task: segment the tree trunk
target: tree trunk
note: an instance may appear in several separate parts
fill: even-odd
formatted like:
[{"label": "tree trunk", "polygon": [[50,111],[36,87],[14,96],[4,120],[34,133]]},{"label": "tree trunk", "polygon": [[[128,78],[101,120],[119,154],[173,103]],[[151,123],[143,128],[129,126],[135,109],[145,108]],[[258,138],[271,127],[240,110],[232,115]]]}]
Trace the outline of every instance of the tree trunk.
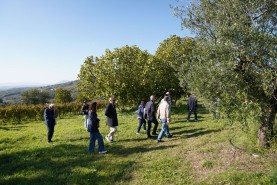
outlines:
[{"label": "tree trunk", "polygon": [[258,138],[259,146],[262,147],[269,147],[270,143],[269,142],[273,135],[273,130],[275,122],[276,112],[276,110],[274,106],[269,106],[267,107],[263,107],[262,110],[262,115],[260,119],[260,123],[258,133]]}]

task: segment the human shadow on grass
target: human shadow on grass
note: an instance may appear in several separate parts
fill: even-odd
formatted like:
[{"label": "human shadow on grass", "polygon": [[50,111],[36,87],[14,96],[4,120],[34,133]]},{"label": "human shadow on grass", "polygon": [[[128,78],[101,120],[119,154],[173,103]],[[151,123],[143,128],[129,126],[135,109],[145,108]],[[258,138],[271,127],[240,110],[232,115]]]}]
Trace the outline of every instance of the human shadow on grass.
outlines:
[{"label": "human shadow on grass", "polygon": [[152,146],[154,145],[150,144],[144,145],[132,147],[124,147],[124,145],[120,145],[112,146],[108,149],[112,152],[113,155],[117,155],[126,157],[133,154],[139,153],[143,153],[150,152],[158,150],[164,150],[168,148],[173,148],[177,146],[178,145],[172,145],[168,146],[166,145],[162,145],[162,143],[157,143],[157,145]]},{"label": "human shadow on grass", "polygon": [[2,130],[7,130],[5,131],[14,130],[20,130],[25,127],[28,127],[26,125],[22,125],[16,124],[18,125],[14,125],[0,126],[1,131]]},{"label": "human shadow on grass", "polygon": [[[113,160],[112,162],[107,158],[114,157],[113,154],[107,154],[103,155],[97,154],[90,154],[87,152],[87,148],[81,147],[77,145],[60,144],[55,146],[50,144],[48,147],[31,150],[27,150],[5,154],[0,154],[1,165],[0,163],[1,170],[0,173],[0,184],[39,184],[41,185],[48,184],[115,184],[118,182],[126,182],[130,181],[132,177],[132,173],[136,168],[136,162],[129,160]],[[126,152],[127,149],[122,149]]]},{"label": "human shadow on grass", "polygon": [[173,135],[178,136],[189,138],[196,137],[203,135],[212,133],[216,132],[220,132],[221,131],[220,129],[214,130],[204,130],[204,128],[197,128],[199,129],[194,129],[184,130],[177,132],[172,132]]}]

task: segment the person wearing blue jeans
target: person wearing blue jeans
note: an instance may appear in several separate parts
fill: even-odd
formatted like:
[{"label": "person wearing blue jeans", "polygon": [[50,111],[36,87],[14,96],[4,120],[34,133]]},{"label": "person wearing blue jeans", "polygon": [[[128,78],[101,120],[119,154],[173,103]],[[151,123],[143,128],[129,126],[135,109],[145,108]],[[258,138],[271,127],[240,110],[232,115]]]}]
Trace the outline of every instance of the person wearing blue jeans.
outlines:
[{"label": "person wearing blue jeans", "polygon": [[197,100],[195,96],[194,96],[190,93],[187,95],[189,96],[188,99],[188,104],[187,102],[188,107],[188,111],[187,122],[191,121],[190,120],[190,117],[193,112],[194,114],[194,121],[198,122],[196,121],[198,121],[197,114]]},{"label": "person wearing blue jeans", "polygon": [[99,154],[103,154],[107,152],[108,151],[105,151],[104,145],[103,138],[99,131],[99,124],[100,120],[97,118],[96,109],[97,104],[98,103],[94,102],[89,106],[89,118],[87,126],[90,133],[89,147],[88,150],[91,153],[95,152],[94,151],[96,139],[98,142],[98,150]]},{"label": "person wearing blue jeans", "polygon": [[141,100],[141,102],[138,108],[137,112],[139,124],[137,130],[137,134],[141,133],[140,132],[140,130],[142,126],[142,124],[145,131],[146,129],[146,121],[143,116],[145,105],[145,104],[144,100]]},{"label": "person wearing blue jeans", "polygon": [[169,123],[170,125],[170,115],[171,117],[170,107],[168,101],[168,96],[164,96],[164,101],[161,101],[161,102],[159,106],[157,112],[157,114],[158,120],[159,118],[162,124],[162,127],[157,139],[157,142],[163,142],[162,137],[165,135],[167,135],[168,138],[170,138],[168,128]]}]

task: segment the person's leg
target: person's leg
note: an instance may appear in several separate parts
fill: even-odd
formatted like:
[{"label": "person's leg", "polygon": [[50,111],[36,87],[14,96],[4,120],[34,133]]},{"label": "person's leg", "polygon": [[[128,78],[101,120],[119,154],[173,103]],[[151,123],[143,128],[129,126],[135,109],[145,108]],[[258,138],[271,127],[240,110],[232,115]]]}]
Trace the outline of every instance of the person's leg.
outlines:
[{"label": "person's leg", "polygon": [[161,130],[158,136],[158,139],[157,139],[159,143],[166,132],[167,130],[166,119],[163,119],[161,120],[162,126]]},{"label": "person's leg", "polygon": [[142,118],[143,126],[143,127],[146,132],[146,120]]},{"label": "person's leg", "polygon": [[84,128],[87,129],[87,121],[88,115],[84,115]]},{"label": "person's leg", "polygon": [[196,107],[194,110],[195,121],[198,121],[197,112]]},{"label": "person's leg", "polygon": [[155,135],[157,135],[158,121],[157,120],[153,120],[154,126],[152,134]]},{"label": "person's leg", "polygon": [[169,131],[169,127],[170,126],[166,125],[167,129],[165,134],[167,138],[171,138],[172,137],[172,133],[171,135]]},{"label": "person's leg", "polygon": [[142,119],[138,119],[139,123],[137,130],[137,133],[139,133],[142,125],[143,123]]},{"label": "person's leg", "polygon": [[191,120],[190,119],[190,115],[191,117],[192,110],[189,110],[187,118],[187,121]]},{"label": "person's leg", "polygon": [[114,135],[117,130],[117,129],[116,125],[115,127],[110,127],[110,134],[109,132],[108,136],[111,141],[114,141],[115,140],[115,136]]},{"label": "person's leg", "polygon": [[94,151],[95,145],[96,136],[95,133],[90,132],[90,136],[89,147],[88,151],[91,153],[95,152]]},{"label": "person's leg", "polygon": [[52,140],[53,135],[54,131],[54,125],[52,124],[50,124],[47,126],[48,130],[48,142],[51,142]]},{"label": "person's leg", "polygon": [[151,134],[150,134],[152,122],[148,120],[147,121],[148,126],[147,129],[147,136],[150,137],[151,137]]},{"label": "person's leg", "polygon": [[102,152],[105,151],[103,139],[102,135],[98,132],[99,133],[95,133],[96,138],[98,141],[98,152]]}]

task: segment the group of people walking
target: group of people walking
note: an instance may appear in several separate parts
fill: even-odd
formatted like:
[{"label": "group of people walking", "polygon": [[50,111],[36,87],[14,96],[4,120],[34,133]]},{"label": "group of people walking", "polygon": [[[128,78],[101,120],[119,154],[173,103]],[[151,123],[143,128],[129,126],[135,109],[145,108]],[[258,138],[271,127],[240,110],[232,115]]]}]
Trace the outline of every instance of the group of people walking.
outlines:
[{"label": "group of people walking", "polygon": [[[138,119],[139,122],[136,133],[139,134],[142,126],[145,131],[146,129],[147,137],[153,139],[154,136],[157,136],[157,143],[163,142],[162,138],[165,136],[170,139],[173,135],[169,132],[169,126],[171,122],[171,106],[172,102],[169,91],[164,96],[159,104],[157,110],[155,103],[155,95],[150,96],[150,100],[145,104],[144,100],[141,101],[137,111]],[[86,100],[82,106],[82,110],[84,117],[84,126],[86,130],[90,132],[90,137],[88,151],[92,154],[94,151],[96,140],[98,141],[98,153],[103,154],[107,152],[104,145],[103,138],[99,130],[99,123],[100,121],[97,116],[97,102],[93,102],[89,105]],[[104,138],[109,142],[115,142],[115,134],[117,131],[118,121],[115,103],[115,98],[111,97],[105,111],[105,115],[107,118],[107,124],[110,128],[109,132]],[[48,143],[52,142],[53,132],[54,134],[54,128],[56,124],[54,104],[50,104],[49,108],[45,109],[44,113],[45,121],[48,131],[47,135],[48,137]],[[196,107],[197,109],[197,99],[189,93],[188,104],[188,108],[189,110],[187,120],[188,122],[192,113],[194,113],[195,121],[198,121]],[[158,123],[159,119],[162,125],[159,135],[157,132]],[[155,124],[151,133],[152,123]],[[145,127],[147,122],[147,128]]]}]

